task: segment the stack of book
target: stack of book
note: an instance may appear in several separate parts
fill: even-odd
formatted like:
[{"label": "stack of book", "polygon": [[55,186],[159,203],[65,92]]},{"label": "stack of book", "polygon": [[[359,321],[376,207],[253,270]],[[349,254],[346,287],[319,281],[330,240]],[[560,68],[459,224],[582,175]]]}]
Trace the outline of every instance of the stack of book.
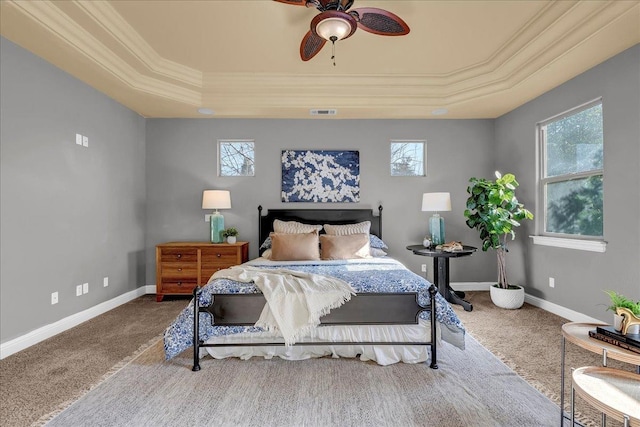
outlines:
[{"label": "stack of book", "polygon": [[589,331],[589,336],[591,337],[625,349],[636,353],[640,354],[640,334],[628,334],[624,335],[617,331],[611,326],[599,326],[595,330]]}]

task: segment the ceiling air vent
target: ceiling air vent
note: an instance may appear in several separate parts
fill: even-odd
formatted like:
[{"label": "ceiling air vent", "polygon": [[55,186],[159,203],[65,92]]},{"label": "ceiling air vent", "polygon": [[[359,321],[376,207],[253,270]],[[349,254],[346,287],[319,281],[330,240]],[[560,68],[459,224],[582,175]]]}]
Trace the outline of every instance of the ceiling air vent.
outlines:
[{"label": "ceiling air vent", "polygon": [[310,111],[310,115],[336,115],[337,113],[337,109],[311,109]]}]

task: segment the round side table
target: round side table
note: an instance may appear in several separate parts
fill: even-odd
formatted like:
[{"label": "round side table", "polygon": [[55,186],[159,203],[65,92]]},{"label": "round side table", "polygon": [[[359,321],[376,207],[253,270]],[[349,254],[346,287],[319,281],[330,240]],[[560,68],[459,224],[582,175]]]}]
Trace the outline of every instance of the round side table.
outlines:
[{"label": "round side table", "polygon": [[576,369],[572,374],[571,415],[571,425],[574,425],[575,407],[575,395],[579,396],[600,412],[624,423],[624,427],[640,426],[640,375],[631,372],[605,367],[594,367],[590,366]]}]

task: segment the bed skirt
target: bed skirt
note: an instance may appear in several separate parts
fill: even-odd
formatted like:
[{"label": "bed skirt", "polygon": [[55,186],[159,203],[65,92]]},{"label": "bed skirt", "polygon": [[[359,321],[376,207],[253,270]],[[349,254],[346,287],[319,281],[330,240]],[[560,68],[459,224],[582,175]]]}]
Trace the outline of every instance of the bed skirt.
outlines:
[{"label": "bed skirt", "polygon": [[[254,357],[262,357],[266,359],[277,357],[287,360],[301,360],[329,356],[335,358],[359,358],[363,361],[373,361],[381,365],[388,365],[400,362],[407,363],[421,363],[429,360],[428,345],[364,345],[360,344],[348,345],[333,345],[327,345],[263,346],[206,347],[200,349],[200,357],[209,355],[217,359],[236,357],[245,360]],[[428,341],[430,334],[429,321],[421,319],[417,325],[322,326],[315,329],[313,334],[297,342],[404,342],[421,342]],[[221,336],[206,341],[207,344],[253,344],[282,342],[282,338],[271,332],[256,332]],[[436,332],[439,343],[441,336],[441,327],[437,325]],[[463,337],[458,340],[463,344]],[[444,334],[451,334],[448,330]]]}]

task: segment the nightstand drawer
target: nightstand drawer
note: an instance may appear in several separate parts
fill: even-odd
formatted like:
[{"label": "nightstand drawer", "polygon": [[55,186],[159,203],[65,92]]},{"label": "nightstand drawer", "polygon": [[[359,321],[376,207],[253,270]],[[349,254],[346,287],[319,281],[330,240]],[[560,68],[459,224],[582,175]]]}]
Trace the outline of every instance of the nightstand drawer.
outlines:
[{"label": "nightstand drawer", "polygon": [[163,279],[191,279],[197,282],[198,272],[197,263],[175,263],[163,263],[161,267],[161,272]]},{"label": "nightstand drawer", "polygon": [[171,247],[161,248],[161,260],[163,263],[168,262],[190,262],[197,263],[198,257],[198,252],[197,248],[189,248]]},{"label": "nightstand drawer", "polygon": [[192,292],[197,285],[197,279],[190,279],[188,280],[163,280],[161,288],[163,294],[187,294]]},{"label": "nightstand drawer", "polygon": [[243,261],[239,260],[238,248],[234,246],[217,246],[219,247],[203,248],[201,252],[201,260],[203,266],[228,266],[235,265]]}]

